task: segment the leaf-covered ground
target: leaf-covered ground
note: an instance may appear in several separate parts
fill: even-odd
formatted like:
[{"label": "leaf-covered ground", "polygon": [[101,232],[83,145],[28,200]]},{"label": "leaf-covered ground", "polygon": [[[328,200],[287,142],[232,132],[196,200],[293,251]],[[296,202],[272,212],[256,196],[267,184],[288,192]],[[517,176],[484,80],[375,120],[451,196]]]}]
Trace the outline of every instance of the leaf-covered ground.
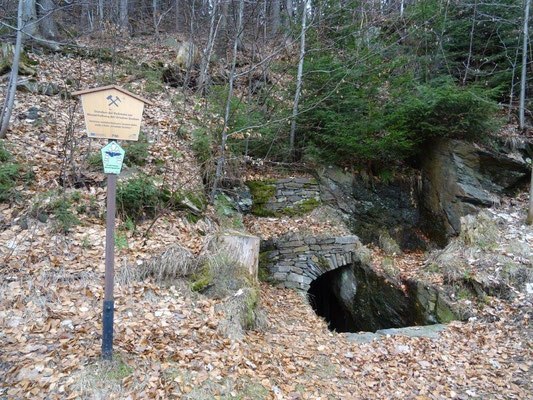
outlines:
[{"label": "leaf-covered ground", "polygon": [[[0,398],[73,398],[298,399],[472,399],[532,399],[533,346],[530,323],[532,298],[522,294],[507,302],[494,298],[476,308],[482,310],[478,317],[464,323],[451,323],[439,339],[392,337],[362,345],[348,341],[346,335],[328,331],[325,321],[318,318],[300,293],[261,284],[260,306],[263,323],[255,330],[248,332],[242,342],[230,340],[221,335],[217,326],[224,317],[223,300],[212,300],[191,292],[182,281],[156,284],[150,279],[136,282],[131,271],[149,257],[176,241],[198,253],[208,232],[216,228],[216,217],[212,209],[207,210],[208,218],[192,223],[179,211],[166,213],[155,221],[147,220],[130,229],[117,222],[122,241],[117,247],[116,264],[115,360],[109,364],[100,360],[105,228],[103,218],[105,195],[103,175],[87,165],[89,142],[85,134],[80,107],[72,99],[18,92],[7,147],[17,161],[29,166],[36,176],[29,187],[22,183],[16,188],[21,197],[0,206]],[[157,87],[143,75],[129,73],[126,64],[115,65],[118,82],[157,103],[144,111],[143,129],[150,141],[148,164],[138,168],[157,178],[159,182],[193,190],[201,186],[199,169],[188,143],[191,130],[216,118],[203,113],[200,100],[182,94],[178,89]],[[91,58],[32,56],[39,61],[37,79],[75,90],[65,82],[79,80],[82,88],[108,83],[112,65]],[[265,238],[304,228],[310,232],[342,232],[342,228],[316,215],[290,219],[245,219],[246,227]],[[79,221],[66,236],[56,232],[53,215],[44,223],[32,211],[64,196],[74,197],[72,211]],[[140,64],[168,59],[172,49],[144,48],[135,42],[122,53]],[[502,240],[521,240],[532,246],[533,237],[520,224],[520,216],[504,208],[500,212],[516,220],[503,227]],[[393,256],[396,268],[405,276],[423,273],[427,264],[423,254]],[[61,192],[62,179],[71,179],[66,170],[90,183]],[[39,120],[27,119],[28,108],[39,107]],[[105,143],[96,140],[91,143],[93,154]],[[374,248],[377,267],[385,256]],[[515,205],[521,213],[526,203],[524,198]]]}]

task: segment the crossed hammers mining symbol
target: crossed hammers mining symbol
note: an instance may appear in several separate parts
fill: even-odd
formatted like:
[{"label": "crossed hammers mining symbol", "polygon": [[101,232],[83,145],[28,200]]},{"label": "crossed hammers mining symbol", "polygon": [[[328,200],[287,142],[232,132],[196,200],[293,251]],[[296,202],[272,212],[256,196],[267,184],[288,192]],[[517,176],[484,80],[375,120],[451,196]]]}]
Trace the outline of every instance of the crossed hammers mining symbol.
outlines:
[{"label": "crossed hammers mining symbol", "polygon": [[111,101],[110,102],[108,105],[109,106],[114,105],[118,107],[119,106],[116,102],[116,101],[121,102],[120,98],[117,96],[116,95],[114,100],[112,95],[110,95],[106,98]]}]

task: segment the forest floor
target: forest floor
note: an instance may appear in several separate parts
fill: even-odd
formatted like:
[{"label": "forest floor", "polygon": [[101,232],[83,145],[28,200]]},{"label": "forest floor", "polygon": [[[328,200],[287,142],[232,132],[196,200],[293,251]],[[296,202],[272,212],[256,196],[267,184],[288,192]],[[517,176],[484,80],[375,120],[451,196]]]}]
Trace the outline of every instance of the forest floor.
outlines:
[{"label": "forest floor", "polygon": [[[81,110],[74,99],[18,92],[6,147],[17,161],[29,166],[36,176],[30,185],[17,187],[21,197],[17,201],[0,204],[0,398],[122,399],[153,398],[216,399],[474,399],[532,399],[533,344],[530,323],[531,297],[516,295],[511,302],[490,297],[484,305],[471,305],[481,312],[466,322],[452,322],[438,339],[393,336],[362,345],[347,340],[347,335],[329,331],[325,322],[314,313],[304,296],[295,291],[261,284],[260,307],[264,321],[259,328],[248,332],[242,341],[226,339],[217,328],[225,313],[218,306],[223,300],[212,300],[192,291],[180,280],[157,285],[150,277],[143,281],[133,280],[131,270],[176,241],[198,254],[207,234],[217,229],[216,211],[209,206],[206,218],[191,223],[181,211],[168,212],[154,222],[149,219],[128,230],[118,221],[123,243],[117,248],[116,263],[114,362],[102,362],[100,358],[104,262],[105,223],[102,217],[105,207],[104,175],[87,166],[88,150],[97,151],[106,141],[86,139]],[[150,142],[148,164],[139,169],[176,188],[201,189],[199,168],[188,142],[192,128],[211,124],[219,117],[206,113],[199,98],[183,95],[179,89],[157,86],[144,76],[131,75],[125,63],[114,66],[117,81],[156,103],[145,110],[142,127]],[[113,68],[110,63],[69,57],[32,55],[38,62],[36,80],[65,87],[67,81],[80,81],[81,89],[106,84]],[[266,237],[304,228],[318,231],[343,229],[322,219],[309,216],[295,219],[245,219],[246,226],[254,233]],[[42,222],[31,213],[35,206],[45,206],[65,196],[74,200],[73,212],[79,221],[66,235],[57,232],[53,220]],[[173,48],[148,48],[144,42],[125,46],[124,54],[140,63],[167,62]],[[397,255],[396,264],[403,275],[418,274],[427,261],[424,254]],[[514,200],[512,211],[502,206],[501,214],[522,213],[526,205],[524,197]],[[88,184],[62,191],[62,180],[82,177]],[[525,228],[519,217],[504,228],[506,235]],[[30,107],[38,107],[39,119],[27,118]],[[155,160],[164,159],[164,169],[158,169]],[[533,244],[533,236],[525,236],[526,243]],[[383,256],[373,248],[376,261]]]}]

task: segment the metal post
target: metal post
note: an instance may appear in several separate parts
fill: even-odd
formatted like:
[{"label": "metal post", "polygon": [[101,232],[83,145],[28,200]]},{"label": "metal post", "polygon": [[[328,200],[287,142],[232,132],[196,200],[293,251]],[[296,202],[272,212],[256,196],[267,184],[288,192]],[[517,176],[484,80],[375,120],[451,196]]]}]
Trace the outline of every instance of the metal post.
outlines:
[{"label": "metal post", "polygon": [[114,303],[113,291],[114,283],[114,236],[115,218],[116,202],[116,186],[117,174],[107,174],[107,194],[106,229],[105,266],[105,286],[104,293],[103,316],[102,355],[104,360],[112,360]]}]

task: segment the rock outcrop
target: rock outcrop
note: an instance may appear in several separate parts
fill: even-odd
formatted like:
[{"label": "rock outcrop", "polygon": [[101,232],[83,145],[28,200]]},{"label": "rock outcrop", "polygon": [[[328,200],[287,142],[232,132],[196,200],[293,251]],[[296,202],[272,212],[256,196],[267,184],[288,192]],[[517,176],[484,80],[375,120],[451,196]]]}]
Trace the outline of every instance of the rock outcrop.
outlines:
[{"label": "rock outcrop", "polygon": [[421,202],[421,212],[423,216],[423,228],[439,245],[445,245],[451,236],[457,236],[461,230],[461,216],[477,213],[481,207],[489,207],[499,203],[499,195],[510,192],[526,182],[528,173],[527,163],[517,154],[513,156],[504,153],[485,150],[474,144],[456,140],[439,140],[432,142],[429,146],[422,159],[422,174],[423,180]]},{"label": "rock outcrop", "polygon": [[351,231],[359,237],[363,243],[379,243],[381,235],[390,236],[403,250],[425,249],[428,243],[420,233],[420,216],[418,204],[419,192],[418,178],[408,179],[396,178],[389,182],[385,182],[362,173],[354,174],[335,167],[329,167],[320,172],[321,201],[341,211],[347,216],[347,223]]}]

